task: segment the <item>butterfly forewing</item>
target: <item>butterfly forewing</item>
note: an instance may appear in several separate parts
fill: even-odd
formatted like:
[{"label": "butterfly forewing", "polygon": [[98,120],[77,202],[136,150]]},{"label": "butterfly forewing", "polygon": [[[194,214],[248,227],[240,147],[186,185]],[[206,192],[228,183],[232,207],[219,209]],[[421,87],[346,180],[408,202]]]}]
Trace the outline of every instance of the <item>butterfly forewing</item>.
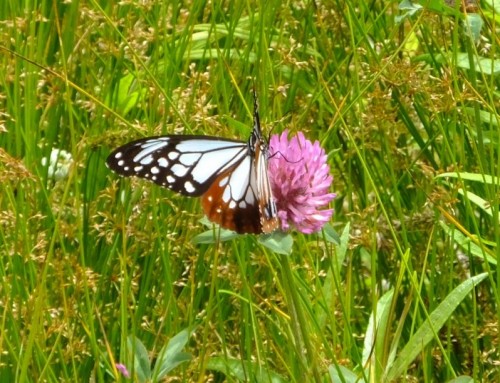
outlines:
[{"label": "butterfly forewing", "polygon": [[205,136],[190,136],[174,135],[172,136],[150,137],[132,142],[117,149],[108,157],[107,164],[110,169],[124,176],[135,176],[149,180],[161,186],[169,188],[184,195],[197,197],[204,194],[218,175],[241,161],[247,154],[247,144],[243,142],[230,140],[224,140],[217,137]]}]

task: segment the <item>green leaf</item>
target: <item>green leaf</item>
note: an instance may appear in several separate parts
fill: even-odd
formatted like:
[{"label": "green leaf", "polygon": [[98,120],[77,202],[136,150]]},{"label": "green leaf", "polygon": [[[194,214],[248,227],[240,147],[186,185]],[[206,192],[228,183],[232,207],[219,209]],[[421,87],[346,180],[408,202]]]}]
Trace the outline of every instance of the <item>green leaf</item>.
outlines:
[{"label": "green leaf", "polygon": [[[496,113],[492,113],[488,111],[484,110],[479,110],[479,117],[481,121],[482,122],[486,124],[491,125],[491,127],[497,128],[500,124],[499,117]],[[466,107],[462,109],[467,115],[472,117],[475,118],[476,112],[474,108],[470,107]]]},{"label": "green leaf", "polygon": [[402,14],[395,17],[395,21],[397,25],[398,24],[401,23],[404,19],[409,18],[419,11],[424,8],[420,5],[420,4],[412,2],[408,0],[403,0],[398,6],[399,10],[402,11]]},{"label": "green leaf", "polygon": [[350,223],[347,223],[341,235],[339,244],[336,248],[336,257],[338,269],[340,269],[345,259],[345,257],[347,253],[350,236]]},{"label": "green leaf", "polygon": [[121,78],[117,86],[116,93],[116,109],[124,116],[139,102],[143,100],[147,90],[143,88],[139,88],[136,78],[133,74],[129,73]]},{"label": "green leaf", "polygon": [[214,244],[218,242],[222,242],[231,240],[239,236],[239,234],[229,230],[221,229],[216,228],[215,230],[208,230],[195,236],[190,240],[194,244]]},{"label": "green leaf", "polygon": [[493,0],[485,0],[485,2],[488,6],[490,8],[494,10],[496,14],[497,13],[500,13],[500,5],[497,1]]},{"label": "green leaf", "polygon": [[258,242],[269,249],[278,254],[288,255],[291,254],[293,243],[293,239],[291,235],[278,231],[270,234],[261,235],[258,240]]},{"label": "green leaf", "polygon": [[137,381],[141,383],[145,382],[150,381],[151,377],[151,370],[149,358],[147,350],[141,341],[137,337],[130,335],[127,339],[128,348],[129,352],[133,352],[133,357],[134,373]]},{"label": "green leaf", "polygon": [[361,381],[356,374],[347,368],[341,365],[329,365],[328,369],[330,376],[330,381],[333,383],[343,382],[348,383],[357,383]]},{"label": "green leaf", "polygon": [[[365,368],[369,369],[374,368],[378,370],[385,364],[384,345],[387,333],[387,329],[391,327],[392,323],[388,323],[389,314],[394,294],[394,290],[392,289],[387,292],[377,301],[376,314],[375,318],[373,313],[370,316],[368,326],[365,335],[362,359],[363,366],[367,366],[368,363],[373,366]],[[378,380],[382,372],[377,370],[375,380]]]},{"label": "green leaf", "polygon": [[427,344],[432,340],[450,317],[458,306],[465,298],[475,286],[485,279],[489,274],[483,273],[468,279],[453,290],[438,306],[429,316],[429,317],[419,329],[415,333],[404,347],[392,365],[388,366],[385,376],[381,381],[391,381],[399,378],[402,374],[422,351]]},{"label": "green leaf", "polygon": [[[221,51],[220,49],[212,49],[202,48],[200,49],[195,49],[186,51],[183,57],[184,60],[195,60],[208,59],[208,58],[215,59],[220,57]],[[241,57],[246,57],[249,63],[255,62],[257,57],[255,53],[251,52],[247,55],[237,49],[228,49],[223,52],[224,56],[229,56],[229,58],[237,60]]]},{"label": "green leaf", "polygon": [[154,369],[153,376],[158,380],[163,379],[169,372],[180,364],[191,360],[192,358],[191,354],[183,352],[182,351],[186,345],[192,332],[185,329],[180,332],[171,339],[165,347],[163,347],[158,356]]},{"label": "green leaf", "polygon": [[427,0],[425,3],[425,8],[427,11],[431,11],[439,14],[443,16],[450,16],[455,17],[461,19],[464,17],[462,13],[459,9],[455,9],[455,5],[449,6],[442,0]]},{"label": "green leaf", "polygon": [[[491,75],[495,75],[500,73],[500,60],[485,57],[481,57],[473,56],[473,68],[471,68],[471,64],[469,59],[469,55],[465,52],[457,52],[455,59],[457,66],[463,69],[473,69],[477,72]],[[442,62],[445,61],[443,56],[437,56],[438,61]],[[449,57],[447,61],[453,61]]]},{"label": "green leaf", "polygon": [[330,223],[326,223],[322,229],[322,231],[317,234],[320,239],[322,239],[324,234],[324,237],[327,241],[336,245],[339,245],[341,242],[340,238],[338,234]]},{"label": "green leaf", "polygon": [[211,228],[211,229],[197,235],[190,240],[194,244],[214,244],[220,242],[229,241],[241,235],[233,231],[224,229],[219,227],[219,226],[208,220],[206,216],[198,221],[205,226]]},{"label": "green leaf", "polygon": [[[190,240],[194,244],[214,244],[220,242],[228,241],[236,238],[242,235],[230,230],[223,229],[208,220],[208,218],[204,217],[198,221],[208,227],[212,227],[212,229],[197,235]],[[293,239],[289,234],[278,231],[276,231],[270,234],[262,234],[257,237],[260,244],[279,254],[290,255],[293,243]]]},{"label": "green leaf", "polygon": [[446,225],[444,222],[440,221],[439,223],[442,228],[447,235],[451,237],[453,241],[461,247],[466,254],[470,254],[481,259],[481,260],[485,260],[489,263],[493,265],[497,265],[497,261],[495,258],[488,254],[479,246],[457,229],[454,229]]},{"label": "green leaf", "polygon": [[465,28],[468,33],[473,41],[473,42],[477,43],[479,41],[481,34],[481,30],[484,24],[482,18],[479,14],[474,13],[470,13],[466,15],[465,22]]},{"label": "green leaf", "polygon": [[474,381],[472,377],[462,375],[462,376],[457,377],[447,382],[450,383],[473,383]]},{"label": "green leaf", "polygon": [[464,189],[460,188],[457,191],[459,194],[465,197],[472,203],[477,206],[483,211],[488,214],[488,215],[493,216],[493,211],[489,202],[488,202],[476,194],[469,191],[465,191]]},{"label": "green leaf", "polygon": [[235,359],[216,357],[212,357],[207,362],[207,369],[220,372],[237,380],[243,382],[248,382],[249,381],[259,383],[283,383],[288,382],[284,377],[256,363],[252,363]]},{"label": "green leaf", "polygon": [[443,173],[436,176],[435,178],[450,177],[455,178],[459,178],[463,180],[468,180],[487,184],[491,184],[500,185],[500,179],[494,176],[479,173],[461,172],[446,172],[448,173]]}]

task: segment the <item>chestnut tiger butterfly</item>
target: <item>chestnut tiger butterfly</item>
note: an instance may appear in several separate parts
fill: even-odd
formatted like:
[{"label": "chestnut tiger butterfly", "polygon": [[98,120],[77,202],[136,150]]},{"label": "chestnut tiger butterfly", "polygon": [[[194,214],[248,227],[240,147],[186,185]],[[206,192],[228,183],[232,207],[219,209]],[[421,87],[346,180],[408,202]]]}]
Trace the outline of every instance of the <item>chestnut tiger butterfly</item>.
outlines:
[{"label": "chestnut tiger butterfly", "polygon": [[277,210],[270,183],[268,172],[269,148],[261,130],[257,99],[254,91],[253,130],[247,142],[211,136],[195,135],[169,135],[146,138],[131,142],[114,150],[107,159],[106,164],[113,171],[123,176],[136,176],[150,181],[186,196],[195,197],[202,197],[202,207],[208,218],[222,227],[240,233],[268,233],[274,231],[278,226]]}]

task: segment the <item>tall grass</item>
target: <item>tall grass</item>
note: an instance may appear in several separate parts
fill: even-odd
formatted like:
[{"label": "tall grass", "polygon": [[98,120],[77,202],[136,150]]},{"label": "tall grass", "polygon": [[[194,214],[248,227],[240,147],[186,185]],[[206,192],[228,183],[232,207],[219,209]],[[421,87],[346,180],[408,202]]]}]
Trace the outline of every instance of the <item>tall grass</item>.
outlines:
[{"label": "tall grass", "polygon": [[[405,2],[250,2],[56,1],[4,0],[0,5],[0,381],[9,381],[251,381],[262,382],[447,381],[498,381],[499,352],[499,204],[498,57],[495,4],[486,0],[474,8],[428,1],[422,7]],[[219,232],[201,221],[200,203],[136,179],[120,179],[104,166],[111,149],[141,136],[178,133],[215,135],[246,140],[251,130],[252,86],[256,86],[266,133],[303,131],[311,140],[319,140],[328,153],[336,195],[333,221],[318,235],[239,236],[223,242]]]}]

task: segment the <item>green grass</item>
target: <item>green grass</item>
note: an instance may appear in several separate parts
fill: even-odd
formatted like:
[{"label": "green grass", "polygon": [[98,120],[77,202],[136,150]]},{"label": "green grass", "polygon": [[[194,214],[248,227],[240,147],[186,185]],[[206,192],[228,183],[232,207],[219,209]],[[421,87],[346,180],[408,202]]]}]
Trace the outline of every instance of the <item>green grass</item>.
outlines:
[{"label": "green grass", "polygon": [[[470,14],[429,1],[421,8],[400,10],[395,2],[244,2],[129,2],[4,0],[0,7],[0,382],[138,381],[233,382],[372,382],[499,381],[500,340],[499,209],[500,164],[497,15],[488,0]],[[247,139],[251,128],[252,86],[257,88],[265,134],[303,131],[310,140],[319,140],[328,154],[336,193],[332,223],[318,235],[289,234],[294,243],[288,255],[255,236],[241,236],[222,242],[207,234],[203,243],[195,242],[205,230],[199,202],[136,179],[122,179],[104,167],[110,150],[135,138],[159,134],[188,133]],[[57,180],[42,161],[55,148],[70,152],[74,163]],[[115,365],[124,363],[134,378],[125,379]]]}]

